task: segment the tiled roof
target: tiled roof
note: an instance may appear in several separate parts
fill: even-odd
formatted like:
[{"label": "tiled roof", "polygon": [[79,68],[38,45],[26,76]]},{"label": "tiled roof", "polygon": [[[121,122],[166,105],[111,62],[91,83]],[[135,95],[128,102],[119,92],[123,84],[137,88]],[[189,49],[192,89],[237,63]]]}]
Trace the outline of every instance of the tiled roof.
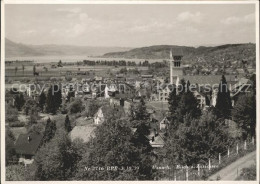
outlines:
[{"label": "tiled roof", "polygon": [[87,126],[75,126],[71,132],[70,133],[71,140],[74,141],[76,139],[81,139],[84,141],[82,142],[87,142],[92,138],[90,137],[95,137],[94,131],[96,127],[93,125],[89,125]]},{"label": "tiled roof", "polygon": [[[35,155],[38,148],[40,144],[43,137],[43,136],[44,135],[33,132],[35,133],[22,134],[19,136],[15,144],[15,149],[18,154],[33,155]],[[30,136],[30,141],[28,141],[28,136]]]},{"label": "tiled roof", "polygon": [[161,134],[156,135],[158,136],[154,136],[154,140],[152,140],[154,141],[150,140],[150,145],[153,147],[163,147],[165,143],[165,142]]},{"label": "tiled roof", "polygon": [[[191,76],[187,75],[182,77],[186,80],[184,81],[189,81],[191,85],[192,84],[208,84],[210,85],[219,84],[221,80],[222,76],[223,75],[199,75]],[[234,83],[235,79],[235,75],[229,75],[225,76],[225,77],[228,84],[230,83]]]}]

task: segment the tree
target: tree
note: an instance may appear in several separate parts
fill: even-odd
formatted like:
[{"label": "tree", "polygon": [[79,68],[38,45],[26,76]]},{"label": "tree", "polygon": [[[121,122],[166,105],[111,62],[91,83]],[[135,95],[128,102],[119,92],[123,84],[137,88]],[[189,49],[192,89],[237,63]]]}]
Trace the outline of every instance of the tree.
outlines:
[{"label": "tree", "polygon": [[69,117],[67,114],[65,120],[65,125],[64,125],[66,132],[70,132],[72,129]]},{"label": "tree", "polygon": [[179,122],[183,122],[183,117],[187,114],[188,114],[193,118],[198,118],[200,116],[201,112],[200,108],[199,108],[197,99],[194,96],[192,92],[188,90],[188,91],[182,94],[178,104],[178,106],[176,110],[176,118]]},{"label": "tree", "polygon": [[37,108],[31,108],[29,114],[29,125],[37,124],[38,116],[38,112]]},{"label": "tree", "polygon": [[10,102],[8,105],[6,102],[5,106],[6,108],[5,112],[6,114],[5,118],[6,122],[10,122],[9,123],[18,121],[18,110],[11,105]]},{"label": "tree", "polygon": [[136,120],[139,121],[141,120],[144,121],[148,122],[149,120],[149,115],[147,111],[145,102],[143,98],[142,97],[140,101],[136,106],[132,106],[130,114],[131,114],[130,119],[132,121]]},{"label": "tree", "polygon": [[[88,145],[88,152],[84,154],[81,160],[78,165],[78,170],[76,174],[74,179],[79,180],[111,180],[128,179],[151,180],[153,171],[152,168],[152,162],[150,158],[147,153],[143,153],[141,149],[138,149],[135,145],[131,140],[133,135],[131,129],[127,125],[128,123],[124,120],[120,120],[115,118],[107,119],[107,122],[100,125],[96,130],[96,136],[92,139]],[[104,170],[98,172],[94,170],[90,169],[88,172],[84,172],[86,166],[88,168],[93,168],[93,166],[103,168],[105,168]],[[111,170],[107,169],[106,166],[116,166],[120,169],[116,170]],[[132,170],[126,169],[126,168],[131,166]]]},{"label": "tree", "polygon": [[28,114],[30,113],[32,109],[37,109],[37,104],[35,100],[31,98],[27,99],[27,100],[24,106],[23,105],[23,109],[26,115],[30,115]]},{"label": "tree", "polygon": [[222,77],[221,81],[219,85],[217,97],[216,108],[217,114],[218,112],[218,117],[225,119],[230,119],[231,114],[231,110],[232,106],[230,94],[225,77],[223,74]]},{"label": "tree", "polygon": [[15,101],[14,103],[15,107],[19,110],[17,111],[21,111],[22,107],[23,107],[25,102],[24,97],[22,93],[18,93],[15,97]]},{"label": "tree", "polygon": [[25,66],[23,65],[22,64],[23,76],[24,74]]},{"label": "tree", "polygon": [[70,86],[67,97],[67,100],[65,101],[70,102],[71,97],[75,97],[75,91],[74,91],[72,86]]},{"label": "tree", "polygon": [[5,155],[6,165],[8,165],[10,161],[13,161],[17,159],[16,156],[15,147],[14,149],[15,138],[13,134],[9,128],[7,126],[5,137]]},{"label": "tree", "polygon": [[60,59],[57,66],[59,67],[62,67],[62,61]]},{"label": "tree", "polygon": [[41,123],[35,123],[37,124],[33,124],[33,125],[29,127],[28,132],[29,133],[31,133],[44,134],[45,126]]},{"label": "tree", "polygon": [[176,87],[173,87],[171,92],[170,92],[168,100],[169,108],[169,112],[172,119],[176,119],[173,117],[176,117],[176,111],[180,100],[180,96],[176,94]]},{"label": "tree", "polygon": [[48,117],[47,123],[45,127],[45,130],[43,139],[43,143],[49,142],[55,135],[56,129],[57,129],[56,127],[56,123],[55,121],[51,121],[50,117],[49,119]]},{"label": "tree", "polygon": [[233,119],[238,125],[241,128],[242,132],[242,139],[245,140],[248,138],[250,138],[255,137],[256,133],[256,98],[254,94],[252,93],[250,94],[241,95],[238,99],[232,110],[232,115]]},{"label": "tree", "polygon": [[55,114],[57,110],[57,109],[54,103],[55,99],[53,92],[53,87],[52,84],[48,90],[46,101],[46,110],[48,113],[52,113]]},{"label": "tree", "polygon": [[33,69],[33,74],[35,74],[36,70],[36,66],[34,64]]},{"label": "tree", "polygon": [[84,107],[83,108],[82,100],[80,99],[75,99],[69,106],[69,111],[71,114],[76,113],[78,113],[82,111]]},{"label": "tree", "polygon": [[190,114],[186,114],[184,118],[184,122],[178,126],[178,130],[173,133],[170,130],[170,135],[165,145],[166,152],[166,156],[170,164],[174,165],[178,164],[191,166],[195,164],[207,164],[209,158],[216,158],[217,153],[221,153],[227,149],[230,144],[228,134],[228,129],[223,121],[218,120],[217,116],[211,112],[206,112],[198,119],[193,119]]},{"label": "tree", "polygon": [[93,117],[100,107],[100,105],[96,102],[98,101],[92,100],[90,101],[89,102],[89,103],[87,107],[88,109],[88,113],[87,111],[88,116]]},{"label": "tree", "polygon": [[60,86],[55,84],[56,85],[51,85],[49,89],[48,89],[46,101],[46,110],[49,114],[50,113],[56,114],[57,110],[58,110],[62,103],[62,98]]},{"label": "tree", "polygon": [[46,96],[44,92],[41,92],[40,96],[39,97],[39,106],[42,112],[43,112],[44,107],[46,102]]},{"label": "tree", "polygon": [[61,85],[54,85],[54,90],[55,104],[55,105],[58,110],[61,105],[62,103],[62,96],[61,89]]},{"label": "tree", "polygon": [[18,71],[18,67],[15,67],[15,76],[17,72]]},{"label": "tree", "polygon": [[63,181],[66,180],[70,180],[74,174],[76,170],[76,166],[78,162],[81,158],[81,153],[80,151],[84,145],[77,146],[71,142],[67,134],[61,131],[62,132],[58,132],[57,136],[48,143],[42,146],[37,153],[35,157],[34,166],[35,167],[34,180],[39,180],[44,181],[48,180],[52,181],[55,180],[59,180]]}]

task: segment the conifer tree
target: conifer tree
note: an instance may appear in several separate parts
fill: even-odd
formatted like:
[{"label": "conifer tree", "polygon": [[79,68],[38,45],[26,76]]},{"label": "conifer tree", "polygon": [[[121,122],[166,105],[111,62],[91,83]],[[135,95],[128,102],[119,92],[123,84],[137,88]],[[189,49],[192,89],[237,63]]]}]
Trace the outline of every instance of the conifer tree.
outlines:
[{"label": "conifer tree", "polygon": [[219,85],[217,97],[216,106],[216,111],[219,118],[230,119],[231,117],[231,112],[232,104],[230,94],[226,80],[225,76],[223,74],[222,77],[221,81]]},{"label": "conifer tree", "polygon": [[75,97],[75,92],[71,86],[70,85],[69,91],[67,96],[67,100],[65,101],[70,102],[71,97]]},{"label": "conifer tree", "polygon": [[72,129],[69,117],[70,116],[66,115],[65,122],[65,128],[66,132],[70,132]]},{"label": "conifer tree", "polygon": [[57,111],[61,105],[62,101],[61,89],[60,88],[58,85],[51,85],[48,91],[46,101],[46,110],[49,114],[50,113],[56,114]]},{"label": "conifer tree", "polygon": [[197,99],[196,99],[193,94],[189,89],[188,91],[182,94],[180,100],[178,104],[178,107],[176,111],[176,117],[179,122],[183,122],[183,117],[187,114],[191,114],[189,115],[193,118],[198,118],[200,116],[201,112],[200,108],[199,108]]},{"label": "conifer tree", "polygon": [[174,87],[170,93],[169,96],[168,101],[169,107],[169,111],[171,118],[175,119],[174,118],[176,115],[176,109],[177,109],[180,98],[180,96],[176,94],[176,87]]},{"label": "conifer tree", "polygon": [[42,92],[39,97],[39,106],[41,110],[42,111],[43,111],[46,101],[46,96],[44,92]]},{"label": "conifer tree", "polygon": [[48,113],[52,113],[55,114],[57,109],[56,108],[55,104],[54,106],[55,102],[55,98],[53,92],[53,86],[51,85],[48,90],[47,94],[46,103],[46,110]]},{"label": "conifer tree", "polygon": [[21,110],[25,103],[24,97],[22,93],[18,93],[20,94],[16,95],[14,104],[18,111],[22,111]]},{"label": "conifer tree", "polygon": [[55,121],[51,121],[50,117],[49,119],[48,117],[47,123],[45,129],[43,140],[43,143],[49,142],[55,135],[56,131],[57,127],[56,129],[56,123]]}]

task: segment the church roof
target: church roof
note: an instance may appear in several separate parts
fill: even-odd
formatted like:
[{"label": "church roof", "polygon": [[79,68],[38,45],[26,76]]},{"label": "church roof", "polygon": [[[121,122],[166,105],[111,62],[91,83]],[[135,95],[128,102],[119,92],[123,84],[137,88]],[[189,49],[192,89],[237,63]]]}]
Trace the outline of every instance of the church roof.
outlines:
[{"label": "church roof", "polygon": [[175,48],[171,50],[172,54],[172,58],[174,56],[183,56],[183,50],[180,48]]}]

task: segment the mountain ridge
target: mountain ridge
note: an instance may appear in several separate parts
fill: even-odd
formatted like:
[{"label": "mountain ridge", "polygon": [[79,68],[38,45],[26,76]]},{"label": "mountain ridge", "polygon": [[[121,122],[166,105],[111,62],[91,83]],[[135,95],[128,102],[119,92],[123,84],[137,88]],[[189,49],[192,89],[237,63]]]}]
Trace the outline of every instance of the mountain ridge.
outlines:
[{"label": "mountain ridge", "polygon": [[99,55],[97,56],[102,55],[106,53],[111,52],[126,51],[131,49],[133,48],[127,47],[105,47],[99,46],[101,47],[95,46],[97,47],[87,46],[81,46],[67,45],[49,44],[37,45],[18,43],[14,42],[7,38],[5,38],[5,49],[6,57],[13,57],[34,56],[52,56],[65,55],[69,56],[76,55],[92,56]]},{"label": "mountain ridge", "polygon": [[207,60],[214,60],[218,61],[225,60],[236,60],[247,59],[252,61],[255,60],[256,45],[252,43],[242,43],[240,44],[228,44],[216,46],[210,46],[206,47],[206,46],[195,47],[187,46],[165,45],[155,45],[155,46],[135,48],[128,51],[120,52],[113,52],[104,54],[103,57],[111,58],[142,59],[169,59],[170,49],[173,53],[177,50],[182,50],[183,55],[183,59],[187,61],[196,61],[200,59]]}]

